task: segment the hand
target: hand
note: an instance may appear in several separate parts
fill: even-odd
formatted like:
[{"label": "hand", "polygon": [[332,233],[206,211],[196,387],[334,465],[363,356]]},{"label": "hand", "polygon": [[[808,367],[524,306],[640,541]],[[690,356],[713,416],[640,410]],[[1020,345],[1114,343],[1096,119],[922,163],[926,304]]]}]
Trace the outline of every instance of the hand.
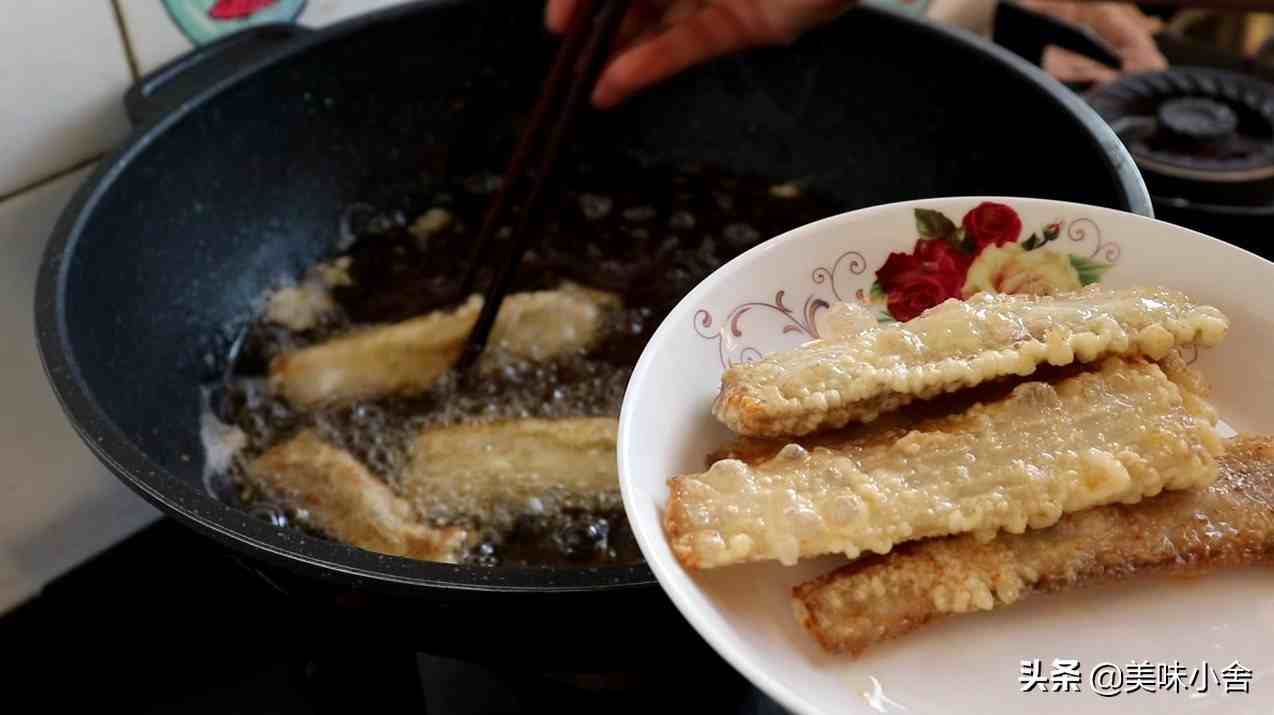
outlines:
[{"label": "hand", "polygon": [[1025,7],[1075,24],[1088,27],[1113,47],[1122,58],[1122,67],[1116,70],[1082,56],[1057,47],[1046,48],[1043,63],[1044,69],[1060,81],[1108,83],[1125,73],[1166,69],[1169,63],[1159,51],[1152,35],[1162,27],[1160,21],[1144,14],[1134,6],[1118,3],[1084,3],[1048,0],[1021,0]]},{"label": "hand", "polygon": [[[725,54],[761,45],[784,44],[793,41],[804,31],[833,18],[852,5],[855,0],[636,0],[620,31],[616,53],[600,78],[593,96],[593,104],[603,108],[615,105],[637,92],[692,66]],[[579,4],[579,0],[548,0],[547,23],[552,32],[562,33]]]}]

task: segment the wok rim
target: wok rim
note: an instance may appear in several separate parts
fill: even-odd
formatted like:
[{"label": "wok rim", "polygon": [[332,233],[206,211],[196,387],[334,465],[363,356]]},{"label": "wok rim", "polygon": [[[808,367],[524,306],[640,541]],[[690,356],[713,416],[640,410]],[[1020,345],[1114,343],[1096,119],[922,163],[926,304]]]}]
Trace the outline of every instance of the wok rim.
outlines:
[{"label": "wok rim", "polygon": [[[162,512],[237,551],[328,580],[352,580],[359,585],[412,593],[421,589],[458,594],[509,593],[562,594],[659,589],[658,582],[647,564],[585,568],[489,567],[446,564],[378,554],[292,530],[279,529],[196,490],[150,459],[98,404],[73,355],[66,319],[66,286],[70,263],[86,227],[93,219],[100,200],[153,140],[224,92],[291,57],[371,27],[433,7],[462,4],[466,0],[419,0],[365,14],[303,34],[237,67],[164,114],[138,126],[122,144],[103,158],[64,208],[46,246],[38,272],[34,303],[36,344],[50,386],[73,429],[109,471]],[[855,11],[889,16],[895,22],[914,25],[968,51],[989,55],[1070,115],[1085,130],[1105,157],[1130,211],[1154,217],[1149,193],[1130,155],[1112,131],[1082,99],[1032,65],[1008,51],[970,33],[860,5]]]}]

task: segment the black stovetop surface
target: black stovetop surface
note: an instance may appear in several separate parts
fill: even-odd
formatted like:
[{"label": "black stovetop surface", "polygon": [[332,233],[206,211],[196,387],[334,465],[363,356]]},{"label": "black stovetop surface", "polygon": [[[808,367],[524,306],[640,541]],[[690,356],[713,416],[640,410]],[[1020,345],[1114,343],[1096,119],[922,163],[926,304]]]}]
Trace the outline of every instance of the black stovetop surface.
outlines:
[{"label": "black stovetop surface", "polygon": [[[298,605],[209,540],[165,518],[50,584],[39,596],[0,618],[0,642],[6,655],[20,655],[21,664],[3,669],[10,697],[28,688],[46,702],[69,698],[105,707],[126,704],[131,713],[359,713],[370,709],[442,715],[545,713],[647,713],[664,711],[777,715],[783,711],[721,660],[710,656],[696,671],[574,675],[535,673],[533,652],[526,652],[526,668],[499,669],[386,647],[387,634],[367,633],[358,638],[325,626],[325,613]],[[49,675],[55,675],[61,687],[49,689]]]}]

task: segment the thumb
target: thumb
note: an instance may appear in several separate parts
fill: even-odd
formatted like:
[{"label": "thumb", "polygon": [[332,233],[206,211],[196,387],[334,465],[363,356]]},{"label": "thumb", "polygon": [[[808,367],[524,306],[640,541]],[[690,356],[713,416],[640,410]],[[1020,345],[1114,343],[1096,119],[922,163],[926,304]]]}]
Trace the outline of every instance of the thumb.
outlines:
[{"label": "thumb", "polygon": [[546,7],[546,24],[549,30],[557,34],[564,33],[579,4],[579,0],[549,0]]}]

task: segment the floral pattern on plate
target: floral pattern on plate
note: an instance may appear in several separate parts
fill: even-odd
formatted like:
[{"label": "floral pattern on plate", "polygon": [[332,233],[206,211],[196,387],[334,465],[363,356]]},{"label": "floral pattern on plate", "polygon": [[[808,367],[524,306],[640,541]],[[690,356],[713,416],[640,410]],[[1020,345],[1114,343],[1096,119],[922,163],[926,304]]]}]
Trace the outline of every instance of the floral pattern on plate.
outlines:
[{"label": "floral pattern on plate", "polygon": [[[712,311],[704,307],[695,312],[693,329],[701,338],[715,342],[722,367],[759,359],[763,353],[746,340],[744,316],[763,314],[769,317],[765,324],[782,332],[818,339],[820,315],[835,302],[856,301],[873,308],[880,322],[904,322],[949,299],[966,299],[979,292],[1018,294],[1047,294],[1070,291],[1097,282],[1119,261],[1122,252],[1119,244],[1105,239],[1098,224],[1088,217],[1059,218],[1039,227],[1024,238],[1025,227],[1018,211],[1004,203],[982,202],[965,212],[958,223],[941,211],[925,208],[913,209],[917,236],[910,252],[891,252],[866,285],[863,279],[870,263],[860,251],[847,250],[828,265],[817,265],[808,276],[813,286],[799,303],[792,300],[790,288],[777,291],[771,299],[751,300],[732,307],[719,322]],[[1074,254],[1061,246],[1081,251]]]},{"label": "floral pattern on plate", "polygon": [[[1050,223],[1022,241],[1023,224],[1015,209],[1002,203],[984,202],[965,213],[959,225],[940,211],[916,208],[915,215],[919,236],[911,253],[892,253],[878,270],[870,292],[871,302],[884,305],[882,319],[904,322],[950,298],[965,299],[979,292],[1019,294],[1046,294],[1071,291],[1100,280],[1120,256],[1117,244],[1103,243],[1093,221],[1079,218],[1066,226],[1061,220]],[[1064,253],[1047,247],[1061,237],[1065,228],[1071,241],[1085,241],[1090,230],[1096,232],[1097,247],[1090,256]]]}]

